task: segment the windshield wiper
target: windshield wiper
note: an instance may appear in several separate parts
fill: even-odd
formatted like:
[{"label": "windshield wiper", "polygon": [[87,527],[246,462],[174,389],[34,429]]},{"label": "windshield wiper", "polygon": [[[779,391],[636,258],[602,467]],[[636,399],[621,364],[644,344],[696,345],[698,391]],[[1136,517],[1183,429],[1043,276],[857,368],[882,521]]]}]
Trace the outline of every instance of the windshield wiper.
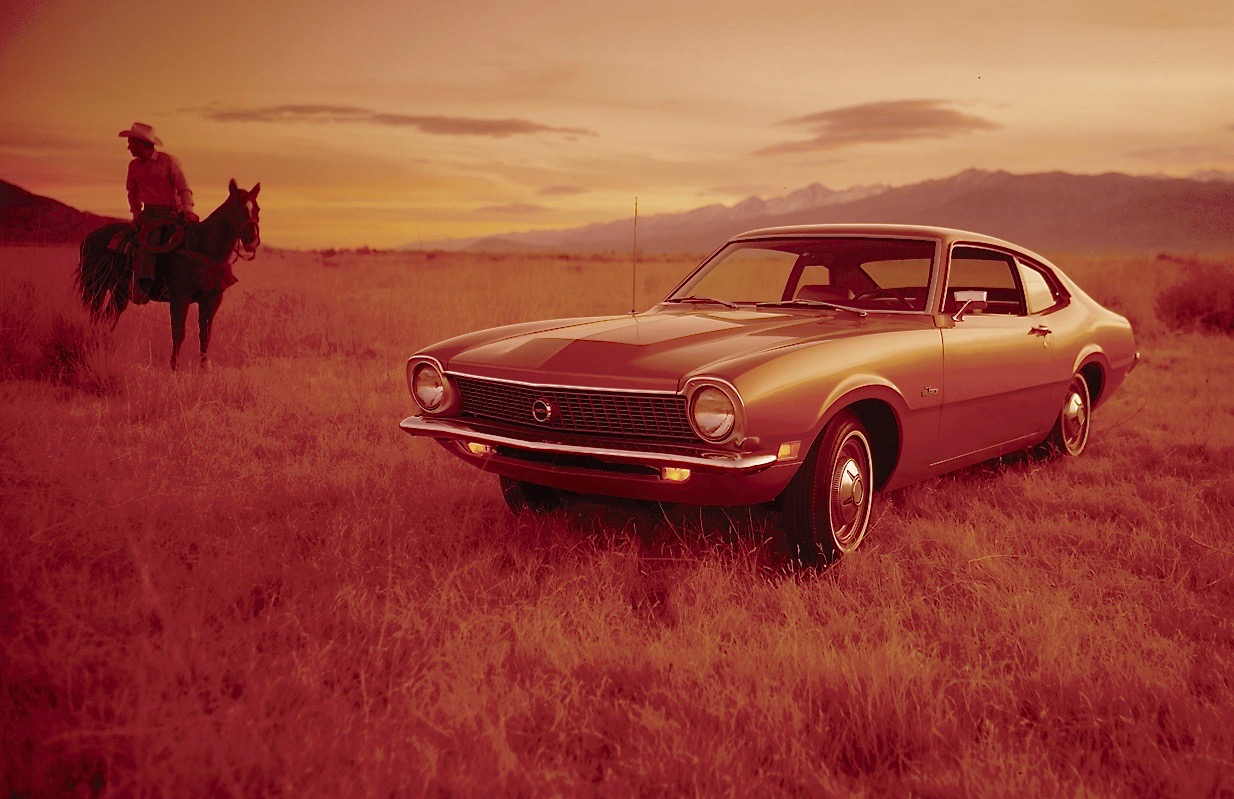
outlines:
[{"label": "windshield wiper", "polygon": [[669,298],[664,301],[667,303],[686,303],[709,304],[719,304],[731,309],[740,309],[739,305],[732,302],[716,298],[690,295],[686,297]]},{"label": "windshield wiper", "polygon": [[824,301],[805,299],[795,299],[790,300],[771,302],[757,302],[755,307],[810,307],[831,309],[851,312],[863,318],[867,316],[867,312],[859,309]]}]

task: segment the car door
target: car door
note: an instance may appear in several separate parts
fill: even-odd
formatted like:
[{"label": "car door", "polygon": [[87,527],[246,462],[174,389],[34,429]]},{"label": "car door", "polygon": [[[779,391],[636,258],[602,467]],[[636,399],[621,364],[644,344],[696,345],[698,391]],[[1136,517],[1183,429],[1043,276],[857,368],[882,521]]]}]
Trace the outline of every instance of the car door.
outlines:
[{"label": "car door", "polygon": [[[957,244],[950,253],[944,298],[943,361],[943,399],[934,464],[984,455],[990,457],[1037,434],[1047,416],[1058,410],[1051,405],[1055,369],[1049,329],[1036,314],[1030,316],[1017,261],[1012,255],[991,248]],[[971,308],[951,323],[959,308],[955,295],[961,291],[985,291],[988,300],[984,308]]]}]

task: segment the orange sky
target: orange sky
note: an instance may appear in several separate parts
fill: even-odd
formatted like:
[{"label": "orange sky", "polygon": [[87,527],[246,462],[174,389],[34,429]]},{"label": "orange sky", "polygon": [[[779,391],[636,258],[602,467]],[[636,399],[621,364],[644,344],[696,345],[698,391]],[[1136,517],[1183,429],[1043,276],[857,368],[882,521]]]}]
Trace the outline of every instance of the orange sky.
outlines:
[{"label": "orange sky", "polygon": [[183,164],[202,211],[223,201],[228,179],[263,184],[263,239],[289,247],[390,247],[513,230],[566,227],[629,216],[637,194],[641,214],[665,213],[757,196],[778,196],[817,181],[836,189],[875,183],[898,185],[952,174],[966,168],[1187,175],[1207,168],[1234,171],[1234,4],[1228,0],[1155,0],[907,3],[896,0],[709,2],[630,0],[620,3],[363,0],[346,4],[308,0],[297,4],[215,0],[173,5],[7,0],[0,16],[0,178],[96,213],[124,215],[125,145],[116,134],[134,121],[148,122]]}]

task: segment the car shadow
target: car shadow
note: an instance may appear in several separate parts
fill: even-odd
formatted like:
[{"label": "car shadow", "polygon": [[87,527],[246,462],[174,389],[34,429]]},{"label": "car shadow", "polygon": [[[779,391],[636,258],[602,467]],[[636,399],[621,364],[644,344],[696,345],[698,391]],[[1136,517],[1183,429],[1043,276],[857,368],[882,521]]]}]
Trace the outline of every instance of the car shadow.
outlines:
[{"label": "car shadow", "polygon": [[[572,528],[597,540],[619,537],[637,541],[642,559],[670,561],[682,559],[695,560],[710,555],[750,564],[762,571],[787,575],[803,572],[803,568],[792,552],[782,531],[782,515],[779,500],[759,505],[737,506],[704,506],[643,501],[562,492],[565,502],[553,513],[565,519]],[[886,509],[904,508],[903,493],[941,484],[987,483],[1002,478],[1008,473],[1040,468],[1050,462],[1050,456],[1025,450],[992,459],[880,496]],[[874,525],[883,516],[876,504]],[[812,568],[817,572],[838,565]]]}]

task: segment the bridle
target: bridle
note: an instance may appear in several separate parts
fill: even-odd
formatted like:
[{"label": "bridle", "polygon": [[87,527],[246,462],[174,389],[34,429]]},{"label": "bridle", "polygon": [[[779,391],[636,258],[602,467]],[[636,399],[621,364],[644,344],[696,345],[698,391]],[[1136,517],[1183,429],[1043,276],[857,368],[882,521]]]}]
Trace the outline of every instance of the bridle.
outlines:
[{"label": "bridle", "polygon": [[[235,241],[233,245],[233,258],[245,261],[252,261],[256,256],[260,241],[260,230],[259,225],[254,218],[257,210],[255,207],[246,220],[237,227]],[[246,233],[250,228],[252,232],[251,240],[245,243]],[[247,212],[248,207],[247,201],[244,206]]]},{"label": "bridle", "polygon": [[[182,255],[207,263],[234,264],[237,260],[250,261],[255,259],[260,242],[260,228],[256,219],[259,209],[254,201],[250,207],[247,197],[242,203],[238,203],[239,209],[245,212],[245,220],[237,223],[231,221],[240,215],[230,208],[222,207],[215,213],[225,213],[226,225],[234,225],[231,231],[231,242],[225,256],[218,263],[200,252],[195,251],[196,247],[202,243],[199,239],[201,233],[196,226],[191,226],[187,231],[187,237],[192,243]],[[250,238],[246,244],[245,238]]]}]

